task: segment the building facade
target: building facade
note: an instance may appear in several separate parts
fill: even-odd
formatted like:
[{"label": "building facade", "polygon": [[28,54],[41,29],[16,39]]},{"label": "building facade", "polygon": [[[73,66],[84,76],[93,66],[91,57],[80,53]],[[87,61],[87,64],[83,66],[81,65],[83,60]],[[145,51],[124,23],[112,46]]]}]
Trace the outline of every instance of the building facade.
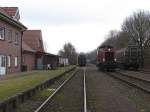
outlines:
[{"label": "building facade", "polygon": [[29,47],[26,43],[22,42],[22,71],[28,71],[36,69],[35,68],[35,52],[36,54],[35,50],[33,50],[30,46]]},{"label": "building facade", "polygon": [[[11,9],[7,7],[0,7],[0,75],[3,75],[11,73],[20,72],[21,70],[21,57],[22,35],[24,30],[26,30],[26,27],[22,24],[19,21],[20,16],[19,15],[19,11],[17,7],[12,7]],[[13,11],[13,15],[12,13]],[[19,19],[16,19],[17,18]]]},{"label": "building facade", "polygon": [[[22,39],[23,43],[27,44],[26,45],[26,49],[24,46],[23,49],[23,53],[22,51],[23,58],[22,56],[23,62],[24,63],[23,66],[24,66],[25,63],[28,69],[26,70],[41,69],[41,71],[44,67],[43,60],[45,51],[44,50],[42,36],[41,30],[27,30],[23,33],[23,37]],[[26,59],[29,59],[30,58],[28,57],[31,57],[30,61]],[[27,48],[28,45],[28,50]],[[32,58],[32,62],[31,60]]]},{"label": "building facade", "polygon": [[23,34],[22,55],[23,56],[22,59],[23,59],[22,62],[23,62],[22,65],[24,69],[23,70],[27,71],[35,69],[41,70],[50,69],[56,68],[58,65],[58,56],[53,54],[47,53],[46,53],[44,49],[42,35],[41,30],[26,30]]}]

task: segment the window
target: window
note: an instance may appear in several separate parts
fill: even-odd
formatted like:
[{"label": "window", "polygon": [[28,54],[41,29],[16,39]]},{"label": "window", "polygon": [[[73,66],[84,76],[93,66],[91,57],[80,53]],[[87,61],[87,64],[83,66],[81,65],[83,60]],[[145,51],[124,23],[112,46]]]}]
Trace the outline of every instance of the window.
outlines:
[{"label": "window", "polygon": [[105,56],[106,61],[113,61],[114,59],[114,52],[107,52],[106,51]]},{"label": "window", "polygon": [[22,56],[22,63],[25,63],[25,56]]},{"label": "window", "polygon": [[10,67],[11,65],[11,56],[9,56],[11,55],[7,56],[7,66]]},{"label": "window", "polygon": [[4,40],[5,38],[5,29],[4,28],[0,28],[0,40]]},{"label": "window", "polygon": [[15,33],[15,44],[19,44],[19,34],[17,33]]},{"label": "window", "polygon": [[6,65],[6,56],[1,56],[1,67],[5,67]]},{"label": "window", "polygon": [[15,57],[15,67],[19,66],[18,65],[18,57],[19,56]]},{"label": "window", "polygon": [[11,42],[12,40],[12,30],[8,30],[8,41]]}]

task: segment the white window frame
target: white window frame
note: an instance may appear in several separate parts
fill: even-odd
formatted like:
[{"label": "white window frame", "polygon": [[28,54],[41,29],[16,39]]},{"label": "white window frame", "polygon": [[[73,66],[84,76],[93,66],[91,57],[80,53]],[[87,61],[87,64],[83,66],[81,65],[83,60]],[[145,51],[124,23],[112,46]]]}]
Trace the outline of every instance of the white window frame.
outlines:
[{"label": "white window frame", "polygon": [[10,67],[11,67],[11,56],[9,56],[11,55],[7,56],[7,66]]},{"label": "white window frame", "polygon": [[15,63],[14,64],[16,68],[18,65],[18,56],[16,56],[14,61]]},{"label": "white window frame", "polygon": [[0,28],[0,40],[4,40],[5,38],[5,28],[1,27]]},{"label": "white window frame", "polygon": [[7,33],[8,38],[7,36],[9,42],[13,41],[12,40],[12,30],[10,28]]},{"label": "white window frame", "polygon": [[19,44],[19,33],[17,31],[15,34],[15,44]]},{"label": "white window frame", "polygon": [[22,56],[22,63],[25,63],[25,56]]}]

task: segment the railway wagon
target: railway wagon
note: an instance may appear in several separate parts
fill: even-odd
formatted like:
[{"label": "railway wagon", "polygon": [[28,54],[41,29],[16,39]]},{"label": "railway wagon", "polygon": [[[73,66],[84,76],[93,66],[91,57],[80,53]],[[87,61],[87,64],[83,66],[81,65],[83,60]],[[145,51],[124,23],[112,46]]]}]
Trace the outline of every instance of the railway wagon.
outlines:
[{"label": "railway wagon", "polygon": [[141,53],[139,48],[138,45],[132,45],[134,44],[130,45],[129,45],[125,48],[119,49],[121,50],[116,51],[116,55],[117,61],[119,67],[127,70],[128,69],[136,69],[136,71],[139,67],[140,63],[140,57]]},{"label": "railway wagon", "polygon": [[98,47],[97,52],[97,57],[96,55],[97,61],[97,67],[101,70],[107,70],[107,71],[111,70],[115,70],[115,69],[117,65],[115,55],[115,51],[113,47],[108,45],[105,45]]},{"label": "railway wagon", "polygon": [[79,54],[78,59],[78,65],[81,66],[86,66],[86,55],[84,54]]}]

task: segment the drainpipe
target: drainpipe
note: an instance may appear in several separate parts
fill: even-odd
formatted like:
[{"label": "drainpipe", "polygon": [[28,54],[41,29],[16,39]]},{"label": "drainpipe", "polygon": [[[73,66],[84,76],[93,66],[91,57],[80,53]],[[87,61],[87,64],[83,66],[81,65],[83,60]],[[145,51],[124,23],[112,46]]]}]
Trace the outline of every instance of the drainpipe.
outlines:
[{"label": "drainpipe", "polygon": [[27,30],[21,30],[21,59],[20,64],[21,66],[20,67],[22,73],[22,44],[23,32]]}]

